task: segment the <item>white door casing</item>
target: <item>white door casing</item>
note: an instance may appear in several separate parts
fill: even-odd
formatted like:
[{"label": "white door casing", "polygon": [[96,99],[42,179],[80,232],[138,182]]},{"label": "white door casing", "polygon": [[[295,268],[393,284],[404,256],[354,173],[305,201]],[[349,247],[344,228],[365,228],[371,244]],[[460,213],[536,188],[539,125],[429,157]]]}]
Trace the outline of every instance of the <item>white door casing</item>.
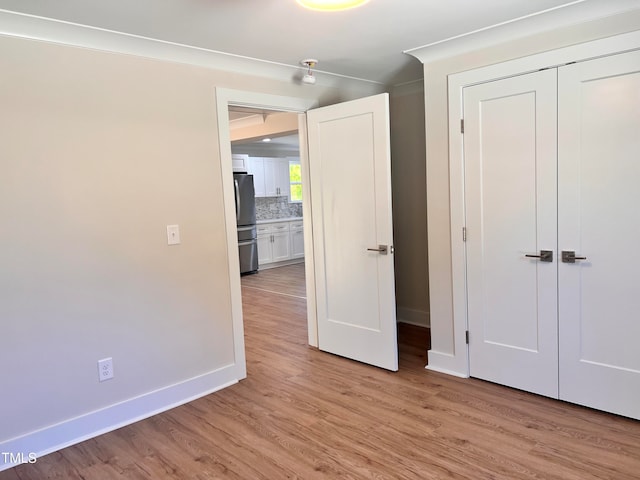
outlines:
[{"label": "white door casing", "polygon": [[[464,88],[463,92],[465,130],[464,134],[466,207],[469,350],[471,376],[557,398],[558,390],[556,297],[557,293],[556,218],[556,71],[552,69]],[[539,255],[542,250],[552,251],[552,263],[524,255]]]},{"label": "white door casing", "polygon": [[640,230],[640,161],[640,51],[635,51],[566,66],[559,69],[559,250],[573,251],[587,259],[559,265],[559,281],[560,399],[640,419],[640,349],[637,342],[640,337],[640,281],[638,275],[640,260],[638,237]]},{"label": "white door casing", "polygon": [[[398,369],[395,305],[391,203],[390,152],[388,94],[374,96],[308,111],[307,117],[315,267],[319,349],[394,371]],[[381,245],[387,245],[387,255],[367,249],[377,249]]]}]

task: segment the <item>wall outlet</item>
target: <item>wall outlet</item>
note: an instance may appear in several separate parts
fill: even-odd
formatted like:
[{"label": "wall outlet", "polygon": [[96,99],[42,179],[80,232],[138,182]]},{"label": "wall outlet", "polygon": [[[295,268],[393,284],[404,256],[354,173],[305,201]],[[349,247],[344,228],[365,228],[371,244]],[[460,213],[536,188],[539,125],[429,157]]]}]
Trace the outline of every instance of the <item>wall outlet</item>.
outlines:
[{"label": "wall outlet", "polygon": [[113,361],[111,357],[110,357],[98,361],[99,380],[100,382],[114,378]]}]

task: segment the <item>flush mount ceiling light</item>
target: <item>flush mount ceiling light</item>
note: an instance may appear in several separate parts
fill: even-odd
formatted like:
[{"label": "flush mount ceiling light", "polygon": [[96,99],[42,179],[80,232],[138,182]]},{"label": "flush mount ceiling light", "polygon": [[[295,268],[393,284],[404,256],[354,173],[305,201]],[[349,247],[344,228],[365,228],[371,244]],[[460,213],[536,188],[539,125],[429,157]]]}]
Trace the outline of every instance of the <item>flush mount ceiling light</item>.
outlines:
[{"label": "flush mount ceiling light", "polygon": [[307,73],[302,77],[302,81],[304,84],[308,84],[312,85],[316,83],[316,78],[317,77],[313,76],[312,68],[319,62],[315,59],[305,59],[300,61],[301,65],[302,65],[307,67]]},{"label": "flush mount ceiling light", "polygon": [[335,11],[351,9],[362,5],[368,2],[370,0],[296,0],[299,4],[306,8],[319,11]]}]

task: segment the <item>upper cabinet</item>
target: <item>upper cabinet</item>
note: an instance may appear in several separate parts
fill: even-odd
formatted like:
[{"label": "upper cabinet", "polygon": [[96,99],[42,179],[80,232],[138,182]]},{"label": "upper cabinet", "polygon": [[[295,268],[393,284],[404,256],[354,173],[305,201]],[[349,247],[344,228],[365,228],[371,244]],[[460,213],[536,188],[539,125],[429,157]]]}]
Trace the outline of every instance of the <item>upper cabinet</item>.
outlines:
[{"label": "upper cabinet", "polygon": [[249,157],[247,162],[248,168],[248,173],[253,175],[254,179],[254,188],[256,197],[266,197],[265,183],[264,160],[262,157]]},{"label": "upper cabinet", "polygon": [[248,172],[248,162],[249,156],[242,154],[232,154],[232,166],[233,172],[244,173]]},{"label": "upper cabinet", "polygon": [[248,162],[248,173],[253,174],[254,178],[255,197],[265,197],[288,196],[290,183],[289,176],[289,162],[287,158],[262,157],[249,157]]}]

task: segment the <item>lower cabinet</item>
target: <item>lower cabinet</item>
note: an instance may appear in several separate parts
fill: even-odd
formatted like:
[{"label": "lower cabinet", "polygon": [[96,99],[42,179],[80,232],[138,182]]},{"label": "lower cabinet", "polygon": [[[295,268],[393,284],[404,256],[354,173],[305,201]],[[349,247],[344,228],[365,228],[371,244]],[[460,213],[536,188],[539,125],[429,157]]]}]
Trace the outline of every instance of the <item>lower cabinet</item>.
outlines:
[{"label": "lower cabinet", "polygon": [[257,229],[258,263],[262,265],[299,259],[304,257],[302,221],[297,221],[289,222],[288,221],[264,224],[258,224]]},{"label": "lower cabinet", "polygon": [[291,254],[291,258],[304,258],[304,244],[303,221],[295,221],[290,223]]}]

